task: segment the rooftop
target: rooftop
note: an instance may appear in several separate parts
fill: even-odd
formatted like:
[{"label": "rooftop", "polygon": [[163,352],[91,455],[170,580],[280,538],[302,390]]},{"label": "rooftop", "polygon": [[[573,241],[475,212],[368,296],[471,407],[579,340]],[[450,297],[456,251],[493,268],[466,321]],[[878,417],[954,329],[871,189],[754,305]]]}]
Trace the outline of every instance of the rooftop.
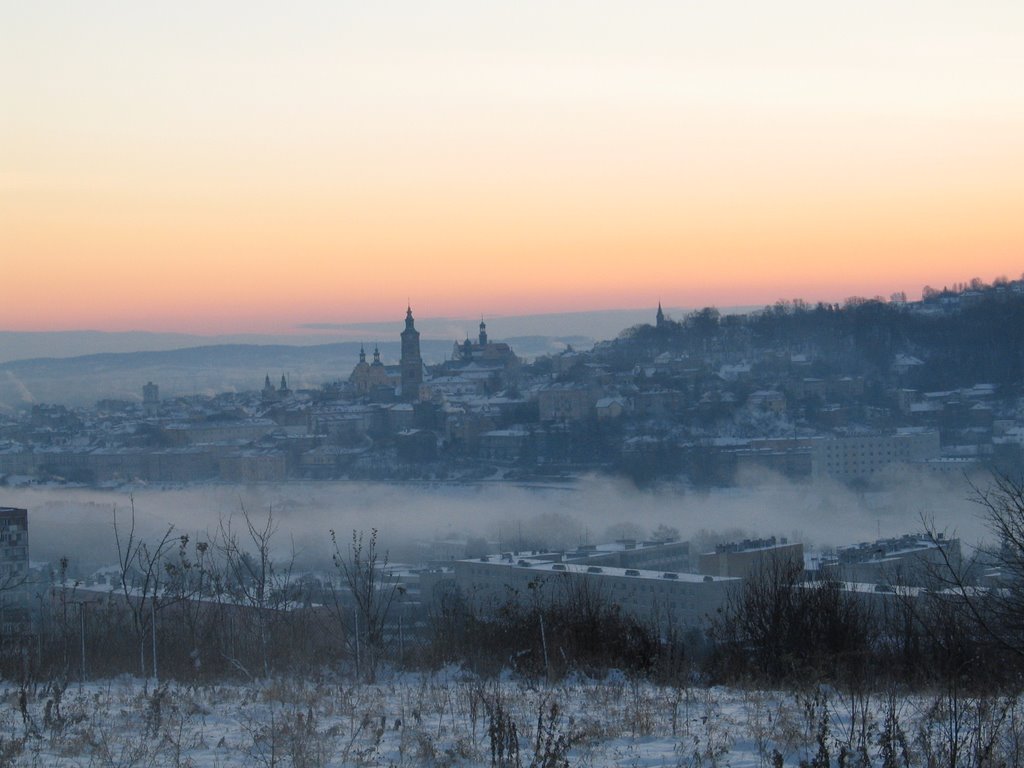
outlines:
[{"label": "rooftop", "polygon": [[792,545],[785,536],[778,540],[773,536],[769,538],[755,539],[745,539],[741,541],[724,543],[716,545],[715,550],[715,554],[745,552],[762,550],[766,550]]},{"label": "rooftop", "polygon": [[[457,561],[466,564],[486,564],[516,569],[528,569],[532,571],[544,573],[573,573],[577,574],[613,576],[662,581],[666,580],[689,583],[730,582],[738,582],[739,578],[711,576],[681,572],[646,570],[642,569],[587,565],[583,563],[556,562],[548,559],[544,559],[547,555],[516,557],[507,553],[503,555],[494,555]],[[552,556],[558,553],[547,553]]]}]

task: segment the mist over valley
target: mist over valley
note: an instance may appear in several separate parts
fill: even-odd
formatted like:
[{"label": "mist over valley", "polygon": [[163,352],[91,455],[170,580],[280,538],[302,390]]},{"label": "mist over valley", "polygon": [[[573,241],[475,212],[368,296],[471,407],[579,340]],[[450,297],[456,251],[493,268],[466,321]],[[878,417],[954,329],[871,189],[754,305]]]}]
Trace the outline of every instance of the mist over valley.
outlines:
[{"label": "mist over valley", "polygon": [[134,499],[139,534],[156,539],[169,527],[197,539],[213,537],[220,522],[239,515],[243,508],[257,520],[271,511],[279,527],[274,542],[276,557],[289,559],[293,542],[299,567],[330,569],[330,529],[346,540],[352,531],[380,530],[381,541],[394,561],[416,563],[433,557],[430,543],[484,537],[498,551],[540,546],[566,550],[585,543],[601,543],[625,536],[646,537],[660,525],[676,529],[682,538],[708,548],[721,541],[777,536],[803,542],[809,552],[920,531],[925,524],[960,536],[967,546],[988,538],[967,480],[906,472],[870,492],[854,492],[834,482],[794,483],[771,473],[758,472],[744,478],[737,487],[699,492],[668,488],[639,491],[627,481],[591,476],[560,485],[517,485],[504,483],[448,484],[336,482],[245,485],[213,484],[174,488],[136,488],[113,491],[40,487],[4,489],[4,503],[31,509],[30,543],[33,560],[55,562],[65,555],[71,558],[79,576],[116,561],[113,532],[113,512],[125,526]]}]

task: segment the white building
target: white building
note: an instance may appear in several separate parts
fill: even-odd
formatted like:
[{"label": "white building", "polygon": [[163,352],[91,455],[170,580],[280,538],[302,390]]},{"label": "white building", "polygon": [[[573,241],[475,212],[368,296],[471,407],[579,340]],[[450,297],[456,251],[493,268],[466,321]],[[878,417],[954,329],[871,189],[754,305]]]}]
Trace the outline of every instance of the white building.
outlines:
[{"label": "white building", "polygon": [[476,609],[484,613],[494,612],[510,602],[525,606],[559,604],[595,599],[618,608],[623,614],[664,629],[701,629],[725,602],[730,589],[740,583],[740,579],[705,576],[674,571],[646,570],[553,561],[549,555],[526,557],[504,554],[453,562],[451,578],[462,596]]},{"label": "white building", "polygon": [[891,434],[854,434],[823,439],[814,442],[812,446],[812,474],[816,476],[828,476],[843,480],[866,479],[893,464],[904,463],[920,463],[940,457],[939,433],[935,430],[912,428],[902,428]]}]

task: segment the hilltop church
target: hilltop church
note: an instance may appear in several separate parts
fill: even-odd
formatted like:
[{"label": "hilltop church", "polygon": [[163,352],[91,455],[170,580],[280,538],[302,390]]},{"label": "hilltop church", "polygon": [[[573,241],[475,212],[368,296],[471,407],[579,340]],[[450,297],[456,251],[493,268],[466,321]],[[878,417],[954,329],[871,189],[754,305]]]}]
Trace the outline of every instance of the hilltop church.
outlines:
[{"label": "hilltop church", "polygon": [[367,363],[365,349],[361,347],[359,359],[349,378],[349,383],[352,393],[358,397],[372,397],[376,399],[387,400],[393,398],[397,387],[401,401],[418,402],[424,378],[424,368],[420,351],[420,333],[415,327],[411,307],[407,307],[404,329],[401,334],[401,357],[398,366],[387,366],[381,362],[379,348],[375,347],[373,354],[373,363]]},{"label": "hilltop church", "polygon": [[[386,365],[381,362],[379,348],[374,348],[372,364],[367,362],[365,349],[361,348],[358,362],[348,380],[350,392],[356,397],[366,397],[380,401],[393,400],[397,394],[400,400],[407,402],[418,402],[424,395],[425,370],[420,349],[420,334],[416,327],[411,307],[407,307],[404,329],[401,333],[401,357],[398,365]],[[452,358],[439,367],[443,375],[505,380],[511,370],[516,368],[520,362],[508,343],[489,341],[485,322],[481,319],[477,341],[473,341],[468,337],[462,342],[454,342]]]},{"label": "hilltop church", "polygon": [[348,378],[353,394],[358,397],[367,397],[384,388],[389,388],[393,389],[394,385],[387,369],[381,361],[379,349],[375,347],[373,353],[373,363],[367,363],[365,349],[361,346],[359,356],[359,361]]},{"label": "hilltop church", "polygon": [[454,344],[452,355],[452,362],[465,364],[473,362],[491,365],[497,364],[503,367],[509,367],[518,363],[518,359],[507,343],[489,341],[485,322],[480,319],[478,340],[475,344],[468,336],[463,342]]}]

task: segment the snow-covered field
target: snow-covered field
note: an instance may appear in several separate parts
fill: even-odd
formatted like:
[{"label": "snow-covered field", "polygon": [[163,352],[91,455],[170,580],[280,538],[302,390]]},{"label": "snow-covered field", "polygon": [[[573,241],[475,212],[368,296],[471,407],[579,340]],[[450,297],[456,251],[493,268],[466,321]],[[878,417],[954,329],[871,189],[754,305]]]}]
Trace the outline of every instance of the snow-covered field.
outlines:
[{"label": "snow-covered field", "polygon": [[1024,748],[1024,716],[1018,699],[952,699],[948,696],[852,695],[821,687],[800,693],[654,685],[613,675],[605,681],[578,680],[549,685],[513,680],[483,680],[454,669],[426,675],[403,674],[374,685],[290,678],[247,684],[161,685],[133,678],[23,689],[6,681],[0,690],[0,766],[546,766],[762,766],[807,764],[811,766],[1018,765]]}]

